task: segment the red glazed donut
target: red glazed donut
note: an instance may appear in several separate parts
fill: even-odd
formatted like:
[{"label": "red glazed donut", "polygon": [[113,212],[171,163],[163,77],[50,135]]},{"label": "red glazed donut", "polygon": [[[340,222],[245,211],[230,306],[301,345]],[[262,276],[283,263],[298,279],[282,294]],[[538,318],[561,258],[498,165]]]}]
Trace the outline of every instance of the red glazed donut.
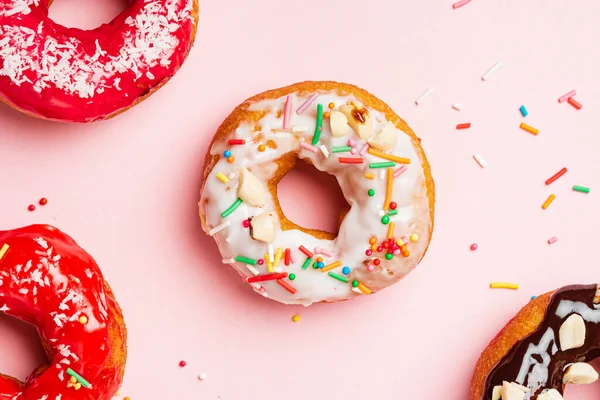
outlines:
[{"label": "red glazed donut", "polygon": [[0,231],[0,309],[7,314],[36,326],[50,363],[39,367],[22,384],[13,378],[0,374],[0,400],[107,400],[113,397],[121,385],[126,358],[126,330],[120,308],[94,260],[69,237],[53,227],[44,225],[36,225],[10,231]]},{"label": "red glazed donut", "polygon": [[110,22],[90,31],[63,27],[48,18],[48,8],[52,0],[0,0],[0,100],[17,109],[35,117],[68,122],[89,122],[110,118],[143,100],[175,74],[188,54],[195,36],[198,16],[197,0],[130,0],[128,8]]}]

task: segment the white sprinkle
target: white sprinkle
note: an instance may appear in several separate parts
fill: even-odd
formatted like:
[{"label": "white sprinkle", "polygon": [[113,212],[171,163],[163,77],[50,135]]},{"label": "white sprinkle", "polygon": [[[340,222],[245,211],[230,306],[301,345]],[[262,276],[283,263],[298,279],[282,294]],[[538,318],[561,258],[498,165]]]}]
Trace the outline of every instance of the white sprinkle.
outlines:
[{"label": "white sprinkle", "polygon": [[428,88],[425,92],[420,95],[415,101],[415,105],[419,105],[428,97],[434,92],[434,89],[432,88]]},{"label": "white sprinkle", "polygon": [[212,236],[231,225],[231,221],[228,220],[218,225],[212,229],[208,231],[209,236]]},{"label": "white sprinkle", "polygon": [[386,169],[383,169],[383,168],[379,170],[379,179],[381,180],[385,179],[386,173]]},{"label": "white sprinkle", "polygon": [[476,154],[474,154],[473,157],[478,164],[479,164],[481,168],[486,168],[487,166],[486,162],[485,161],[480,155]]},{"label": "white sprinkle", "polygon": [[227,264],[233,264],[235,263],[235,259],[233,258],[229,258],[225,259],[222,259],[222,263]]},{"label": "white sprinkle", "polygon": [[274,262],[274,248],[273,244],[269,243],[268,246],[268,252],[269,262]]},{"label": "white sprinkle", "polygon": [[258,276],[259,272],[255,267],[254,269],[254,266],[247,264],[246,266],[251,273],[256,276],[257,274]]},{"label": "white sprinkle", "polygon": [[364,143],[364,144],[359,152],[359,155],[363,156],[368,150],[370,146],[368,143]]},{"label": "white sprinkle", "polygon": [[503,65],[502,61],[498,61],[480,78],[484,81],[488,80],[496,71],[500,69]]},{"label": "white sprinkle", "polygon": [[460,111],[462,109],[462,105],[457,103],[456,103],[452,105],[452,108],[458,111]]},{"label": "white sprinkle", "polygon": [[235,173],[231,172],[228,176],[229,179],[235,179],[236,176]]},{"label": "white sprinkle", "polygon": [[200,373],[202,374],[198,375],[198,379],[202,381],[206,380],[207,378],[207,374],[205,373]]},{"label": "white sprinkle", "polygon": [[330,157],[329,156],[329,152],[326,147],[325,145],[320,145],[319,148],[325,157],[326,158]]}]

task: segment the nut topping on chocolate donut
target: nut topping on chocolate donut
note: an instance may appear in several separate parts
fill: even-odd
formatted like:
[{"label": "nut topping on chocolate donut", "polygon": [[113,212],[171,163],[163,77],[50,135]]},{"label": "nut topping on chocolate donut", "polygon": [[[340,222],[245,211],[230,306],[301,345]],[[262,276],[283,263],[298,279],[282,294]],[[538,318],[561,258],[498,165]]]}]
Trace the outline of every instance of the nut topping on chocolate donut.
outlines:
[{"label": "nut topping on chocolate donut", "polygon": [[531,391],[529,389],[517,384],[504,381],[500,391],[500,399],[505,400],[524,400],[527,393]]},{"label": "nut topping on chocolate donut", "polygon": [[560,346],[562,351],[581,347],[585,344],[586,330],[585,323],[582,317],[578,314],[573,314],[564,321],[559,331]]},{"label": "nut topping on chocolate donut", "polygon": [[566,385],[568,383],[575,384],[589,384],[593,383],[597,381],[599,376],[592,366],[586,363],[579,362],[570,365],[566,370],[563,376],[563,381]]},{"label": "nut topping on chocolate donut", "polygon": [[555,389],[551,389],[549,390],[544,392],[538,396],[537,400],[564,400],[561,394]]}]

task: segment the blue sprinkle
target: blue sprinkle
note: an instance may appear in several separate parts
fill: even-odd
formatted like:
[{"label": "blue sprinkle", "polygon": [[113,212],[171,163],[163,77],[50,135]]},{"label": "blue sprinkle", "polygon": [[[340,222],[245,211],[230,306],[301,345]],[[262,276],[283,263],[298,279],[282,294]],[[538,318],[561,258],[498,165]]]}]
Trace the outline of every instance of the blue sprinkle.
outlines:
[{"label": "blue sprinkle", "polygon": [[342,269],[343,274],[348,275],[350,272],[350,268],[346,266]]},{"label": "blue sprinkle", "polygon": [[324,262],[318,262],[318,268],[324,268],[325,265]]},{"label": "blue sprinkle", "polygon": [[537,296],[536,297],[535,295],[531,297],[531,300],[534,300]]},{"label": "blue sprinkle", "polygon": [[225,158],[229,158],[231,155],[231,151],[229,150],[225,150],[223,154]]},{"label": "blue sprinkle", "polygon": [[528,114],[528,112],[525,106],[523,104],[519,109],[523,117],[526,117]]}]

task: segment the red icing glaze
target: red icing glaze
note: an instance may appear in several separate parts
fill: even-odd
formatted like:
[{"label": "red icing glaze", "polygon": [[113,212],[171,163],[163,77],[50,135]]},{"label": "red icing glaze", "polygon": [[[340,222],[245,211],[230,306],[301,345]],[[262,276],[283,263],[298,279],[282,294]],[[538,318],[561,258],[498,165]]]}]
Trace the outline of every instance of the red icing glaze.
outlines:
[{"label": "red icing glaze", "polygon": [[172,77],[182,64],[192,44],[196,23],[191,13],[198,0],[129,0],[129,7],[109,23],[90,31],[63,27],[48,18],[48,0],[0,0],[0,99],[29,114],[48,119],[72,122],[90,122],[103,119],[132,105],[135,101]]},{"label": "red icing glaze", "polygon": [[[10,231],[0,231],[0,249],[4,243],[9,245],[8,251],[0,260],[0,309],[7,314],[36,326],[50,360],[50,365],[37,368],[22,386],[14,380],[0,375],[0,400],[106,400],[111,399],[120,387],[124,370],[125,344],[121,342],[119,349],[113,348],[116,328],[120,338],[126,336],[124,326],[117,327],[118,321],[114,320],[115,315],[121,316],[120,310],[112,294],[107,291],[103,277],[94,260],[69,237],[55,228],[45,225],[35,225]],[[78,390],[66,387],[70,376],[65,372],[69,367],[83,377],[92,385],[91,389],[82,388]],[[122,361],[116,362],[114,356],[117,349],[122,355]],[[80,315],[84,315],[89,319],[85,325],[79,322]]]}]

